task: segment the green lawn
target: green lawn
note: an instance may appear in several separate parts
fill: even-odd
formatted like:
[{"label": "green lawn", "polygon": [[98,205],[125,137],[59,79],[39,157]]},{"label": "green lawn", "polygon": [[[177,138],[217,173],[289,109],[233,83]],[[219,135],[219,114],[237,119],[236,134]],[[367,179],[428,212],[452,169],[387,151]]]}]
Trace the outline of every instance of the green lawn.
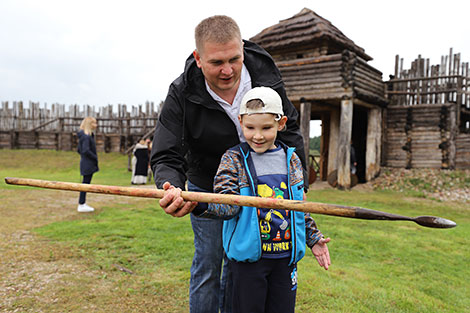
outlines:
[{"label": "green lawn", "polygon": [[[313,201],[357,206],[409,216],[432,215],[444,217],[457,222],[458,226],[452,229],[434,229],[422,227],[412,222],[370,221],[319,215],[314,218],[324,234],[332,239],[329,245],[332,263],[328,272],[320,268],[310,252],[299,264],[299,284],[296,312],[470,312],[470,250],[469,246],[470,230],[470,204],[445,203],[390,191],[342,191],[327,189],[308,192],[308,200]],[[51,241],[78,250],[80,255],[90,258],[92,266],[101,270],[111,268],[113,264],[118,264],[134,272],[132,287],[126,287],[129,294],[145,299],[157,293],[171,295],[176,301],[168,308],[168,312],[187,312],[187,288],[189,284],[189,270],[193,254],[192,235],[189,218],[176,219],[164,214],[152,200],[138,202],[133,208],[115,203],[101,208],[98,212],[77,218],[59,221],[34,229],[35,233]],[[0,175],[79,182],[78,165],[78,153],[34,150],[0,150]],[[93,183],[115,185],[129,185],[131,175],[127,170],[127,156],[111,153],[99,155],[100,171],[93,177]],[[2,180],[0,189],[14,190],[26,187],[8,186]],[[144,312],[148,309],[143,307],[136,311]]]}]

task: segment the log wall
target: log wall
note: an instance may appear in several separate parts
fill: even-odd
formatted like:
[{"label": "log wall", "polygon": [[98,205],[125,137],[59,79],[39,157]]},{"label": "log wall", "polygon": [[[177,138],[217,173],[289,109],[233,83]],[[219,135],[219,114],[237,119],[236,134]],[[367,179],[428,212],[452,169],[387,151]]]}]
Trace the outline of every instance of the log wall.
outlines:
[{"label": "log wall", "polygon": [[470,134],[466,133],[460,133],[456,138],[456,168],[464,168],[469,169],[470,167]]},{"label": "log wall", "polygon": [[322,100],[320,101],[341,99],[344,97],[354,97],[372,104],[385,104],[384,93],[384,87],[382,79],[382,73],[374,68],[354,53],[345,49],[342,53],[297,59],[277,61],[276,63],[280,70],[285,84],[287,93],[292,102],[298,102],[301,98],[305,98],[311,101]]},{"label": "log wall", "polygon": [[153,103],[148,102],[144,105],[128,107],[125,105],[98,107],[72,105],[67,107],[61,104],[54,104],[48,107],[46,103],[41,107],[39,103],[31,102],[25,106],[22,102],[15,102],[11,104],[3,101],[0,110],[0,148],[21,149],[39,149],[76,150],[78,141],[76,134],[84,117],[92,116],[97,119],[98,127],[95,133],[95,137],[98,151],[113,152],[126,152],[141,138],[151,136],[157,121],[160,105],[156,111]]},{"label": "log wall", "polygon": [[384,152],[386,166],[405,168],[442,168],[446,169],[461,168],[470,168],[470,134],[462,133],[456,136],[457,130],[455,126],[456,104],[444,104],[440,105],[425,105],[409,107],[395,106],[388,106],[385,133],[386,140]]}]

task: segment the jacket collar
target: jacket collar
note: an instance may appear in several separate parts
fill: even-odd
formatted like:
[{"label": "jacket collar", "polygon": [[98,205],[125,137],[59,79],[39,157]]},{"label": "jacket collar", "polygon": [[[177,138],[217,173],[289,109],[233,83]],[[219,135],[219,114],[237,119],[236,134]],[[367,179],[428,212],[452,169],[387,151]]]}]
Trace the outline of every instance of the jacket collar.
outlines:
[{"label": "jacket collar", "polygon": [[[243,154],[247,155],[252,150],[248,143],[247,142],[243,142],[239,145],[243,152]],[[275,143],[276,146],[279,146],[284,149],[283,150],[287,152],[288,149],[296,149],[291,147],[290,147],[283,143],[282,141],[276,140]]]},{"label": "jacket collar", "polygon": [[[250,152],[254,150],[252,150],[248,143],[242,142],[237,146],[231,149],[238,149],[242,152],[243,162],[248,177],[248,181],[250,185],[253,195],[256,195],[256,193],[258,182],[257,175],[252,158]],[[286,153],[289,165],[293,151],[295,151],[295,148],[289,147],[281,141],[277,140],[275,142],[275,146],[280,146]]]}]

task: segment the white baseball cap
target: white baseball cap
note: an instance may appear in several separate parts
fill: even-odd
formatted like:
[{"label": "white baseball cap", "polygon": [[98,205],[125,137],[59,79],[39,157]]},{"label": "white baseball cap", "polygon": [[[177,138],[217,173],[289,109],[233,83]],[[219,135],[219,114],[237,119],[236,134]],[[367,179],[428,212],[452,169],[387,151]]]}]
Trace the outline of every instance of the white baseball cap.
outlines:
[{"label": "white baseball cap", "polygon": [[[282,99],[276,91],[271,88],[267,87],[255,87],[246,93],[242,99],[239,115],[249,114],[268,113],[276,114],[280,117],[284,116],[282,105]],[[257,99],[263,102],[264,106],[254,109],[247,108],[246,104],[250,101]]]}]

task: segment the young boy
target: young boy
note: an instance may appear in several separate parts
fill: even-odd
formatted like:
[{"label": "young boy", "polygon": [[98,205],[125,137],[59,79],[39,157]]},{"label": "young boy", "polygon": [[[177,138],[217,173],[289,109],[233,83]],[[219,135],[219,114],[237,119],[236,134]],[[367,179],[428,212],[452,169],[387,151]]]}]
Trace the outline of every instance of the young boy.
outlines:
[{"label": "young boy", "polygon": [[[233,279],[233,312],[294,312],[297,283],[297,262],[304,256],[306,243],[311,248],[320,264],[327,269],[330,262],[326,244],[330,239],[324,239],[310,215],[300,212],[219,204],[201,204],[192,212],[202,217],[225,219],[223,230],[223,245],[230,262]],[[219,193],[304,200],[302,164],[293,149],[276,140],[277,132],[284,129],[287,119],[283,114],[281,97],[273,89],[265,87],[256,87],[246,93],[241,104],[239,118],[244,137],[246,141],[228,150],[223,156],[214,180],[214,192]]]}]

